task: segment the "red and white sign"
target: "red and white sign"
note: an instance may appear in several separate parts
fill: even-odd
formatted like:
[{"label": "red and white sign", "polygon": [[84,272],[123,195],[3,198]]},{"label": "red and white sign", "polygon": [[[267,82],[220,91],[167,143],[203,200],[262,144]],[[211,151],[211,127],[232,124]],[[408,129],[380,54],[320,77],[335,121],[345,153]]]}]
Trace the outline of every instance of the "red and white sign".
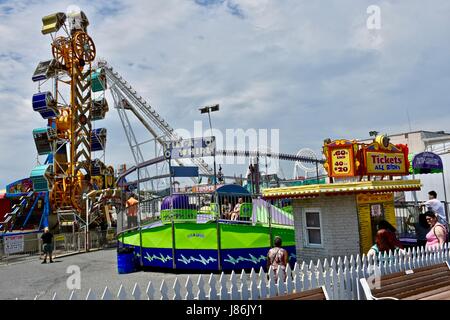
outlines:
[{"label": "red and white sign", "polygon": [[4,239],[4,248],[5,254],[9,254],[20,253],[24,251],[24,235],[13,235],[11,236],[5,236]]}]

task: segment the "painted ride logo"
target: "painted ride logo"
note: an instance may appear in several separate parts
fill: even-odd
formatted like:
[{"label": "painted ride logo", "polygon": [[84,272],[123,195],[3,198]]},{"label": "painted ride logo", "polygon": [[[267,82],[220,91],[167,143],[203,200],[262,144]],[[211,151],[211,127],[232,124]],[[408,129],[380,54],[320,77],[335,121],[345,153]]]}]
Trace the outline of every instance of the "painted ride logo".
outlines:
[{"label": "painted ride logo", "polygon": [[205,238],[205,235],[201,233],[192,233],[188,235],[187,238]]}]

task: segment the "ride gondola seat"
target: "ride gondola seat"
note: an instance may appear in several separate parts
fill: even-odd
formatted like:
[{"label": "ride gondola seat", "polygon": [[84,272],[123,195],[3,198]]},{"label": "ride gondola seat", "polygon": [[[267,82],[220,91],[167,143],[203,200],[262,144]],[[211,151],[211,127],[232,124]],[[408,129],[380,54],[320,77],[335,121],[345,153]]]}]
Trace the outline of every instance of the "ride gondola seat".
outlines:
[{"label": "ride gondola seat", "polygon": [[41,92],[33,95],[32,101],[33,109],[34,111],[39,112],[44,119],[48,119],[57,117],[59,113],[55,105],[51,92]]},{"label": "ride gondola seat", "polygon": [[101,98],[103,99],[94,100],[92,106],[92,111],[91,113],[92,117],[92,121],[100,120],[104,119],[109,109],[107,101],[105,98]]},{"label": "ride gondola seat", "polygon": [[53,60],[42,61],[38,64],[32,77],[32,81],[35,82],[39,81],[46,80],[54,76],[58,68],[58,64],[56,60],[52,59]]},{"label": "ride gondola seat", "polygon": [[107,89],[107,83],[106,74],[103,68],[99,68],[93,72],[91,77],[92,87],[92,91],[94,92],[98,92],[103,91]]},{"label": "ride gondola seat", "polygon": [[52,150],[51,145],[51,140],[55,138],[56,136],[56,132],[53,128],[49,127],[46,127],[42,128],[37,128],[33,130],[33,136],[38,154],[39,155],[45,155],[51,153]]},{"label": "ride gondola seat", "polygon": [[46,164],[48,165],[41,165],[36,167],[31,171],[30,178],[32,180],[33,184],[33,189],[35,192],[39,192],[50,191],[49,176],[51,175],[53,166],[50,164]]},{"label": "ride gondola seat", "polygon": [[49,15],[48,15],[42,18],[43,26],[41,32],[45,35],[50,33],[57,32],[65,22],[66,20],[66,14],[61,12],[60,12]]}]

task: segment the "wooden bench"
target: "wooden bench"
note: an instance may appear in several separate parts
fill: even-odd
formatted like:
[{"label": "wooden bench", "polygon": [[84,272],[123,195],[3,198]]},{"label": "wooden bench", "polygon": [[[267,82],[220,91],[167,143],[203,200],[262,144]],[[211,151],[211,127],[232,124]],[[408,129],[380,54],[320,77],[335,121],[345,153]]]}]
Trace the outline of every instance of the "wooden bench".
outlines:
[{"label": "wooden bench", "polygon": [[360,281],[366,300],[443,300],[445,299],[450,300],[450,264],[447,262],[429,266],[385,275],[380,277],[379,288],[371,289],[366,278],[361,278]]},{"label": "wooden bench", "polygon": [[329,296],[324,286],[322,286],[322,287],[314,289],[308,290],[302,292],[283,295],[265,299],[268,300],[329,300]]}]

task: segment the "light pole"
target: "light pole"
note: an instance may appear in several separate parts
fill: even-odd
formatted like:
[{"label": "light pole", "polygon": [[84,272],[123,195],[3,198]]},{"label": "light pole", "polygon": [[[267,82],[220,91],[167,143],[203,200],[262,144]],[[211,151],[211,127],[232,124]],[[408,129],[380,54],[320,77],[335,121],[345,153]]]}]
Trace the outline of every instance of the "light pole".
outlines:
[{"label": "light pole", "polygon": [[[211,113],[212,112],[220,111],[219,110],[219,104],[214,104],[216,105],[206,106],[199,108],[201,114],[208,113],[209,123],[211,132],[211,136],[213,134],[212,132]],[[214,188],[216,191],[217,186],[217,182],[216,163],[216,147],[214,147],[213,159],[214,163]]]}]

